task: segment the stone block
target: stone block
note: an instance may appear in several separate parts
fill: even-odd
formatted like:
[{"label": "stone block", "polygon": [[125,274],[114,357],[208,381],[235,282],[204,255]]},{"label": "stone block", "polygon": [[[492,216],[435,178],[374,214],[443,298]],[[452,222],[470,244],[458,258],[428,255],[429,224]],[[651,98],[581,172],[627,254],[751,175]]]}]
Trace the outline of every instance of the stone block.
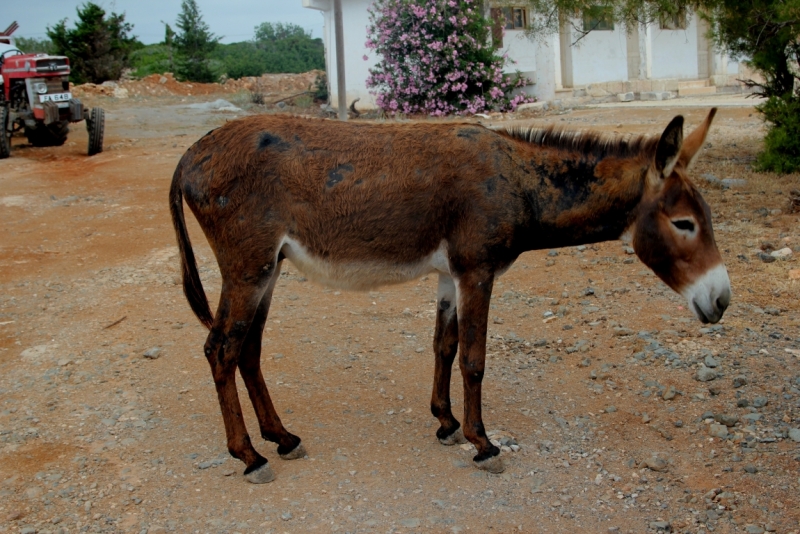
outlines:
[{"label": "stone block", "polygon": [[634,100],[634,93],[632,92],[626,92],[624,93],[619,93],[617,94],[617,98],[619,102],[629,102]]}]

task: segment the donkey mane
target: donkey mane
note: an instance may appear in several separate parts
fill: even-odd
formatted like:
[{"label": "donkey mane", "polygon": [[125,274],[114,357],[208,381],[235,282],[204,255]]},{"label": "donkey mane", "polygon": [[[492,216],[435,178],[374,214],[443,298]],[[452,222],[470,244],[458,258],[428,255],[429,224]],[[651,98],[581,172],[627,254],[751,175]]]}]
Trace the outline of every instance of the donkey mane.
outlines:
[{"label": "donkey mane", "polygon": [[649,135],[625,136],[613,135],[595,131],[570,130],[552,125],[545,128],[525,127],[508,127],[498,130],[514,139],[521,140],[539,146],[570,151],[576,151],[582,154],[595,156],[600,159],[607,157],[630,158],[652,156],[655,152],[660,137]]}]

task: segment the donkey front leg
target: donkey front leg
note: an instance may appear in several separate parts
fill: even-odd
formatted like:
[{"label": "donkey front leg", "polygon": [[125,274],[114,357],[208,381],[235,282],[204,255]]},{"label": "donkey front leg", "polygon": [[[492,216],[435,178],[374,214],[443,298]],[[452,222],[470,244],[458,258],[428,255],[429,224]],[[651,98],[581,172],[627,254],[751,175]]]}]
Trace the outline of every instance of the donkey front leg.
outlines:
[{"label": "donkey front leg", "polygon": [[481,385],[484,374],[488,317],[493,283],[493,275],[477,276],[468,274],[459,278],[458,313],[458,329],[460,349],[460,357],[459,361],[464,385],[464,421],[463,430],[467,439],[476,446],[478,453],[473,459],[476,467],[494,473],[501,473],[504,469],[503,462],[499,456],[500,450],[490,442],[486,434],[481,415]]},{"label": "donkey front leg", "polygon": [[244,462],[246,466],[244,474],[248,481],[255,483],[267,483],[275,478],[266,459],[254,449],[247,431],[243,417],[235,381],[235,373],[242,344],[251,324],[264,288],[249,286],[236,286],[224,281],[218,309],[204,348],[205,354],[211,368],[217,392],[226,433],[228,450],[232,456]]},{"label": "donkey front leg", "polygon": [[458,349],[458,329],[456,287],[452,278],[445,274],[440,274],[439,279],[437,299],[437,315],[433,345],[435,360],[435,371],[431,402],[431,412],[440,421],[440,427],[436,433],[438,440],[445,445],[452,445],[466,442],[459,423],[453,415],[451,410],[450,387],[452,365]]},{"label": "donkey front leg", "polygon": [[306,453],[300,439],[286,430],[274,408],[260,367],[261,345],[264,326],[266,321],[274,288],[280,273],[280,263],[278,263],[271,280],[257,310],[249,331],[243,345],[239,359],[239,368],[258,419],[262,438],[278,444],[278,452],[281,458],[287,460],[300,458],[304,457]]}]

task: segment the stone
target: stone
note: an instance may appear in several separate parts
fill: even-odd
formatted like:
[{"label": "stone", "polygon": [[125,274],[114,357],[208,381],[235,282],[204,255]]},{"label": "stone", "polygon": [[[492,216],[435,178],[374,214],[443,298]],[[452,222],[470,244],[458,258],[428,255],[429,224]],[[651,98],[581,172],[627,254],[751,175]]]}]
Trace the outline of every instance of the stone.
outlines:
[{"label": "stone", "polygon": [[292,513],[287,511],[281,514],[281,519],[284,521],[288,521],[292,519]]},{"label": "stone", "polygon": [[739,388],[748,384],[746,377],[742,376],[738,376],[734,378],[733,383],[733,387],[735,388]]},{"label": "stone", "polygon": [[640,92],[640,100],[645,101],[657,101],[668,100],[671,96],[669,92],[664,92],[657,91],[653,92]]},{"label": "stone", "polygon": [[650,523],[650,528],[659,531],[664,531],[668,532],[671,531],[671,526],[670,522],[666,521],[654,521]]},{"label": "stone", "polygon": [[712,356],[711,355],[707,355],[704,359],[704,364],[705,362],[706,367],[712,368],[716,368],[719,364],[717,360]]},{"label": "stone", "polygon": [[128,89],[120,87],[116,87],[113,92],[113,98],[120,99],[125,99],[129,98],[129,93]]},{"label": "stone", "polygon": [[605,412],[608,413],[613,413],[617,411],[617,409],[616,407],[612,405],[605,408]]},{"label": "stone", "polygon": [[707,367],[703,366],[698,369],[695,377],[697,381],[706,382],[711,381],[717,379],[717,373],[713,370]]},{"label": "stone", "polygon": [[709,435],[722,439],[726,439],[728,437],[728,433],[727,426],[720,424],[716,423],[712,423],[709,427]]},{"label": "stone", "polygon": [[635,96],[633,92],[627,92],[625,93],[619,93],[617,94],[617,98],[619,102],[630,102],[634,100]]},{"label": "stone", "polygon": [[758,468],[751,464],[749,464],[744,467],[744,471],[751,474],[754,474],[758,472]]},{"label": "stone", "polygon": [[777,258],[769,254],[763,252],[759,252],[758,251],[757,256],[762,262],[767,263],[771,263],[777,261]]},{"label": "stone", "polygon": [[745,527],[745,531],[749,534],[762,534],[766,531],[763,528],[757,525],[750,524]]},{"label": "stone", "polygon": [[788,437],[791,439],[796,442],[800,442],[800,428],[790,428],[788,432]]},{"label": "stone", "polygon": [[149,349],[142,355],[146,358],[151,359],[157,359],[160,355],[161,349],[158,347],[154,347]]},{"label": "stone", "polygon": [[674,399],[677,394],[677,391],[674,386],[670,385],[664,391],[661,397],[665,400],[670,400]]}]

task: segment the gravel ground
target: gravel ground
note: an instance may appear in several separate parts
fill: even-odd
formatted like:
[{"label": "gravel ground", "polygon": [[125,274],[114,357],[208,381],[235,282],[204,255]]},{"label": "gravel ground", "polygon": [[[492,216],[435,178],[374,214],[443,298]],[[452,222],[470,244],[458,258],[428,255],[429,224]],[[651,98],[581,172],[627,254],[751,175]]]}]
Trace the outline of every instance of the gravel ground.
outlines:
[{"label": "gravel ground", "polygon": [[[135,98],[122,102],[98,97],[94,103],[108,108],[106,151],[91,159],[84,156],[86,133],[77,130],[64,147],[34,150],[16,139],[12,158],[0,162],[0,532],[33,533],[120,532],[692,532],[800,533],[800,216],[789,211],[789,190],[798,187],[798,176],[774,177],[749,170],[764,133],[759,117],[746,103],[722,108],[693,175],[714,212],[715,231],[732,280],[734,299],[721,324],[703,327],[659,280],[620,242],[527,253],[496,284],[491,313],[487,371],[484,383],[484,418],[508,465],[503,475],[491,475],[471,467],[471,445],[443,448],[435,438],[436,422],[429,412],[436,277],[366,293],[338,292],[311,284],[292,265],[284,266],[264,338],[262,368],[276,406],[288,429],[303,438],[309,457],[288,463],[278,459],[273,443],[254,442],[270,460],[278,478],[271,484],[256,487],[243,481],[241,464],[228,456],[213,381],[201,352],[206,333],[190,312],[178,284],[178,259],[167,207],[167,188],[183,150],[208,130],[234,115],[186,108],[198,99]],[[610,107],[558,112],[537,121],[626,133],[660,132],[674,114],[684,113],[691,128],[708,110],[671,101],[659,107]],[[221,287],[215,261],[193,219],[188,218],[206,289],[213,301]],[[460,383],[453,381],[456,414],[462,409]],[[248,403],[244,415],[252,432],[258,425]]]}]

